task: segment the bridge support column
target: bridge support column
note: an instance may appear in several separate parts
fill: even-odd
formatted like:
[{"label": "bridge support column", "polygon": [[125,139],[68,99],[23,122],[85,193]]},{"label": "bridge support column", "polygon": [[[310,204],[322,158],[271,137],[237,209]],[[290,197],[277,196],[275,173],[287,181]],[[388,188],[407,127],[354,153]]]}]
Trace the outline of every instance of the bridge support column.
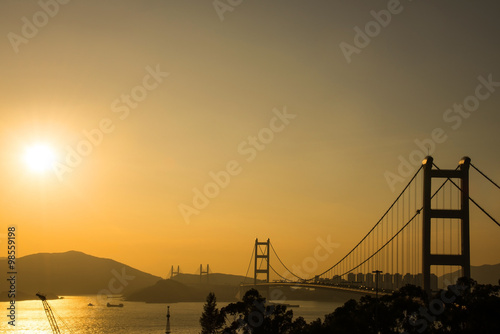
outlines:
[{"label": "bridge support column", "polygon": [[[254,285],[257,284],[257,280],[258,274],[266,274],[266,282],[269,283],[269,268],[270,264],[269,260],[270,248],[270,241],[268,238],[266,242],[260,242],[256,239],[255,244],[255,248],[254,277]],[[261,259],[265,259],[266,263],[266,269],[259,269],[258,266],[258,260]],[[260,250],[260,246],[264,246],[264,250]]]},{"label": "bridge support column", "polygon": [[[432,169],[433,165],[433,158],[428,155],[423,162],[424,175],[423,180],[423,201],[422,256],[423,287],[430,298],[431,290],[431,265],[457,265],[462,267],[462,275],[470,278],[470,244],[469,211],[469,176],[470,158],[464,157],[460,162],[459,170],[438,170]],[[438,218],[459,219],[461,223],[461,250],[460,254],[431,254],[431,230],[433,218]],[[432,178],[452,178],[460,180],[461,195],[461,204],[460,209],[456,210],[448,209],[435,209],[431,208],[432,184]]]}]

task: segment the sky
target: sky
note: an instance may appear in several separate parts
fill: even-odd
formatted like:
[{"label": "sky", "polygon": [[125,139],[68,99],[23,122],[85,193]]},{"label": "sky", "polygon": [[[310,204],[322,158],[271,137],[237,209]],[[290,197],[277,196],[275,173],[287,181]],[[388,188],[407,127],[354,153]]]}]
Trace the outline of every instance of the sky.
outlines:
[{"label": "sky", "polygon": [[[2,102],[0,109],[0,195],[2,239],[9,225],[17,226],[18,255],[75,250],[119,261],[164,278],[173,264],[193,274],[201,263],[210,265],[212,271],[245,275],[255,239],[270,239],[285,264],[299,264],[313,253],[320,240],[331,240],[337,246],[328,259],[318,264],[318,270],[329,268],[348,251],[370,230],[410,179],[403,166],[414,171],[429,152],[439,167],[454,169],[463,156],[470,156],[473,164],[498,183],[500,179],[500,44],[499,2],[495,1],[300,1],[296,0],[254,1],[59,0],[23,1],[8,0],[0,2],[0,63]],[[471,209],[471,264],[500,263],[499,228],[476,208]],[[499,191],[478,174],[471,172],[471,196],[498,220],[500,216]],[[26,149],[42,142],[54,151],[54,161],[44,174],[31,171],[24,160]]]}]

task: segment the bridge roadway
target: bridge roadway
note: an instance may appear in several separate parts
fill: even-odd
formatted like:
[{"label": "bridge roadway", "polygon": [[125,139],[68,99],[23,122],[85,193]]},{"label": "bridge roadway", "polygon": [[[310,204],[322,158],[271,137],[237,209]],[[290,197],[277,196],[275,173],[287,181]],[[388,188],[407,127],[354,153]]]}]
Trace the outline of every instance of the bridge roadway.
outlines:
[{"label": "bridge roadway", "polygon": [[[375,289],[371,290],[367,289],[363,289],[333,285],[321,284],[313,283],[291,282],[270,282],[268,283],[246,284],[241,284],[240,287],[242,288],[249,287],[280,287],[297,287],[326,289],[331,290],[338,290],[363,295],[376,295]],[[379,288],[378,295],[386,295],[391,293],[381,291]]]}]

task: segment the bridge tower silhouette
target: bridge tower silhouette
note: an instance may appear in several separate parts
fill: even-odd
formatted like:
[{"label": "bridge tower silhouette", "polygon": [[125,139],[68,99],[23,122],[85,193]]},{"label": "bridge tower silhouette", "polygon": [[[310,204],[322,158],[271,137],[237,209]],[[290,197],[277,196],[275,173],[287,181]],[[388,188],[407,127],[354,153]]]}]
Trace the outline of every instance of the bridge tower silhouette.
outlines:
[{"label": "bridge tower silhouette", "polygon": [[209,264],[207,264],[206,271],[203,270],[203,266],[204,265],[200,264],[200,282],[201,284],[203,275],[206,275],[206,282],[209,283]]},{"label": "bridge tower silhouette", "polygon": [[171,269],[170,274],[171,272],[170,278],[172,278],[180,273],[180,268],[179,264],[177,267],[177,271],[174,270],[174,266],[172,264]]},{"label": "bridge tower silhouette", "polygon": [[[423,200],[422,249],[422,260],[423,288],[429,293],[431,289],[431,266],[443,266],[448,265],[461,266],[462,270],[462,276],[470,278],[470,236],[469,213],[469,171],[471,160],[469,157],[465,157],[461,160],[457,169],[453,170],[447,170],[433,169],[433,158],[429,156],[423,161],[424,172],[423,183]],[[431,252],[432,227],[433,219],[440,219],[455,219],[460,220],[461,241],[460,244],[460,254],[435,254]],[[436,209],[432,208],[431,203],[432,182],[433,178],[460,179],[460,209]]]},{"label": "bridge tower silhouette", "polygon": [[[269,275],[270,261],[269,263],[270,257],[269,258],[270,250],[270,239],[268,238],[266,242],[259,242],[257,238],[255,241],[255,248],[254,253],[255,251],[254,274],[254,284],[258,284],[257,283],[258,274],[266,274],[266,283],[269,283]],[[262,270],[258,264],[258,259],[262,259],[261,262],[265,260],[266,262],[266,268]],[[259,246],[264,246],[264,250]]]},{"label": "bridge tower silhouette", "polygon": [[[498,190],[500,186],[475,166],[469,157],[462,158],[455,169],[439,169],[431,156],[426,156],[420,167],[381,217],[353,248],[328,268],[319,273],[310,272],[295,274],[284,264],[271,241],[261,242],[256,238],[246,276],[251,279],[248,273],[254,260],[254,286],[280,286],[291,285],[330,289],[363,291],[376,294],[376,284],[385,294],[397,290],[408,284],[420,286],[430,295],[441,288],[445,288],[460,276],[471,278],[470,209],[470,202],[474,205],[500,228],[500,222],[469,196],[469,173],[471,168],[475,170]],[[270,263],[270,254],[273,250],[277,265],[281,265],[283,276]],[[282,280],[269,281],[270,270]],[[260,274],[266,274],[266,282],[257,282]],[[373,272],[384,273],[374,282]],[[325,245],[324,240],[319,241],[321,247]]]}]

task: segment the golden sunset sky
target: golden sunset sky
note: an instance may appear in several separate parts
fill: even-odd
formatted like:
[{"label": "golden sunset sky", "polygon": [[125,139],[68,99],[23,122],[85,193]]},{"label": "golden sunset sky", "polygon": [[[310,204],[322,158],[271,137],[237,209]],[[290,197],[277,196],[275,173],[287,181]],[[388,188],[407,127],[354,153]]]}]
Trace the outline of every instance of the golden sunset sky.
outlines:
[{"label": "golden sunset sky", "polygon": [[[372,1],[232,1],[206,1],[132,0],[90,1],[26,1],[8,0],[0,2],[1,30],[0,181],[1,232],[4,241],[8,225],[18,226],[18,256],[44,252],[80,251],[99,257],[110,258],[164,278],[172,265],[180,265],[183,272],[194,272],[200,265],[209,263],[212,271],[245,275],[255,238],[270,239],[286,264],[298,264],[312,255],[320,237],[340,244],[328,260],[319,264],[319,270],[332,266],[370,230],[409,180],[407,175],[389,185],[386,175],[397,175],[401,161],[420,161],[429,151],[438,167],[454,169],[464,155],[495,181],[500,182],[500,37],[499,4],[495,1]],[[500,263],[500,228],[471,205],[472,265]],[[477,173],[471,170],[471,196],[500,220],[500,192]],[[54,151],[55,163],[45,172],[33,172],[25,162],[26,149],[42,142]],[[212,198],[192,204],[197,190],[203,191],[215,173],[229,169],[231,173],[221,178],[224,187],[211,189]],[[435,129],[442,129],[439,141],[427,146]],[[359,35],[367,26],[371,35]],[[468,109],[453,107],[465,103]]]}]

